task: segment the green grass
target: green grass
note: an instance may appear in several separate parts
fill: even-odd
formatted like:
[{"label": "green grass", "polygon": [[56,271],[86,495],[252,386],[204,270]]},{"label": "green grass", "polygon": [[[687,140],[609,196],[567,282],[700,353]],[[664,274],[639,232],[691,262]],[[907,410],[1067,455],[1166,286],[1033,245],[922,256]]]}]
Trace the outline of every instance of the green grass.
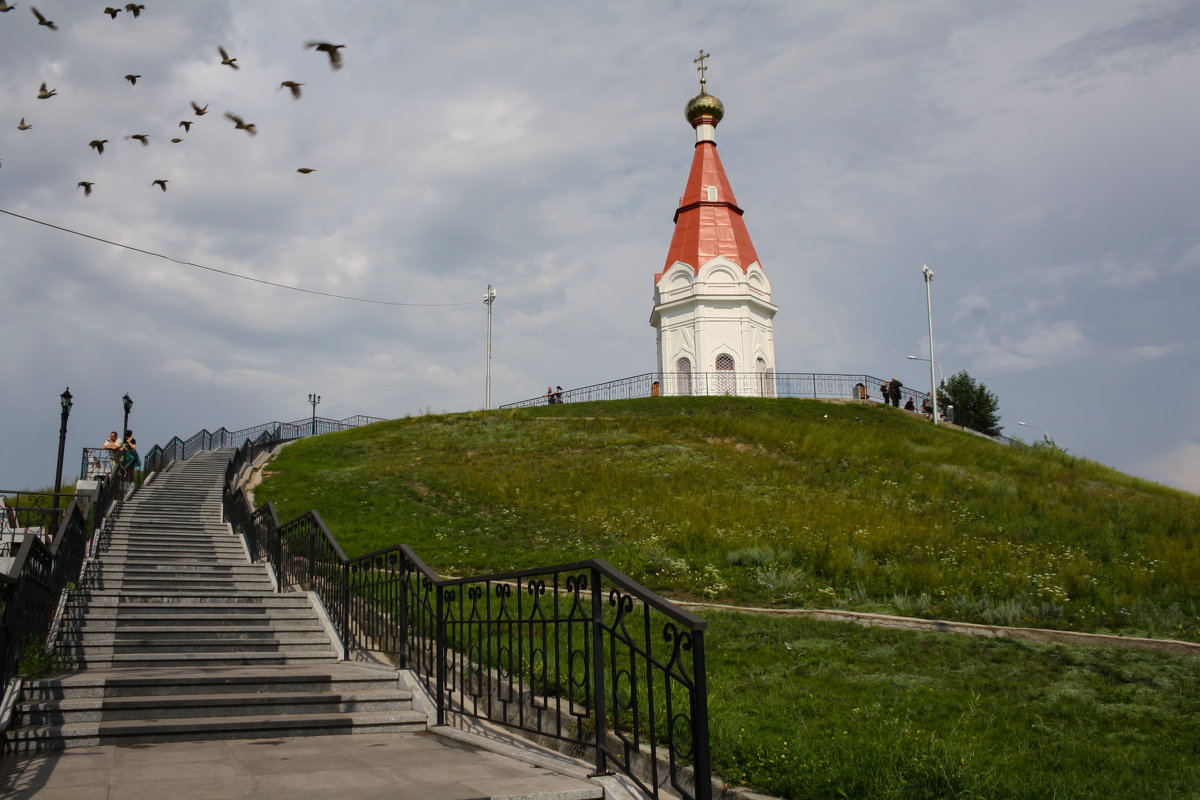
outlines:
[{"label": "green grass", "polygon": [[[601,556],[660,593],[736,603],[885,611],[986,622],[1200,639],[1196,616],[1200,585],[1200,499],[1048,448],[1008,447],[932,426],[896,410],[788,399],[662,398],[406,419],[301,441],[283,449],[255,500],[275,502],[283,520],[315,507],[351,556],[405,541],[441,573],[473,574]],[[1200,796],[1200,658],[1132,650],[1092,648],[876,629],[804,619],[712,612],[707,640],[713,768],[726,780],[789,798],[1192,798]]]},{"label": "green grass", "polygon": [[1200,676],[1197,659],[1149,652],[970,638],[757,615],[708,613],[711,739],[715,770],[727,781],[790,798],[1192,798],[1200,795]]},{"label": "green grass", "polygon": [[1026,625],[1200,640],[1200,547],[1193,532],[1200,528],[1200,498],[1128,476],[1054,449],[1005,446],[931,425],[894,409],[790,399],[660,398],[404,419],[302,441],[283,449],[255,498],[274,501],[283,520],[316,507],[350,555],[405,541],[440,572],[469,574],[602,556],[635,578],[664,594],[736,603],[869,610],[997,624]]}]

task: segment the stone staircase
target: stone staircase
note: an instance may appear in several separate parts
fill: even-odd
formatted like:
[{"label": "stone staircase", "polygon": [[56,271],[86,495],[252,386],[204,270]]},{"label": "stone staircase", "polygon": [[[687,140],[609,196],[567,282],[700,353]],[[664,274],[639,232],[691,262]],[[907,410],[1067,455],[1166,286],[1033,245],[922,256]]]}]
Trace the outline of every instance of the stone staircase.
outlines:
[{"label": "stone staircase", "polygon": [[338,662],[338,652],[307,593],[276,593],[267,566],[250,563],[244,546],[221,520],[222,485],[231,450],[203,453],[165,470],[124,504],[98,558],[87,563],[80,584],[67,603],[62,648],[78,669],[68,674],[27,683],[7,734],[7,749],[20,752],[102,744],[163,742],[205,739],[266,738],[343,733],[383,733],[425,730],[426,715],[413,710],[411,693],[401,688],[395,669]]}]

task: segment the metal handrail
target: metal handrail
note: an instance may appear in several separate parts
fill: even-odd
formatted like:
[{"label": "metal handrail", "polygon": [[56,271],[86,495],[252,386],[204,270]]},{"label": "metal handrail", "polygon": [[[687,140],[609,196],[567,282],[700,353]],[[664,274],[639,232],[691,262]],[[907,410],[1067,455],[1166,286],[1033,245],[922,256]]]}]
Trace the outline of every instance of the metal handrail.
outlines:
[{"label": "metal handrail", "polygon": [[16,675],[22,652],[50,635],[50,624],[62,593],[70,583],[78,581],[89,544],[104,527],[129,487],[119,476],[102,476],[94,504],[85,510],[84,499],[76,496],[62,513],[63,517],[49,542],[38,536],[25,536],[17,549],[12,566],[7,572],[0,572],[0,693]]},{"label": "metal handrail", "polygon": [[676,606],[599,559],[471,577],[442,578],[406,545],[398,545],[349,559],[315,510],[281,524],[271,502],[255,509],[239,482],[244,469],[260,449],[248,441],[229,462],[223,496],[226,522],[245,538],[252,557],[272,564],[281,590],[301,587],[318,593],[342,641],[345,659],[369,652],[385,652],[424,681],[436,701],[437,725],[464,725],[472,717],[580,746],[592,753],[597,774],[616,769],[630,776],[649,797],[656,798],[667,784],[685,798],[711,799],[704,633],[705,621]]},{"label": "metal handrail", "polygon": [[[187,459],[198,453],[229,446],[239,447],[248,440],[259,443],[270,442],[276,443],[359,427],[384,420],[380,418],[363,415],[356,415],[340,420],[319,417],[287,422],[274,421],[231,432],[223,427],[215,431],[202,430],[185,440],[173,436],[165,445],[154,445],[146,455],[144,468],[147,473],[164,469],[174,461]],[[86,466],[90,451],[97,448],[85,448],[84,461]],[[81,467],[81,476],[87,470]]]},{"label": "metal handrail", "polygon": [[[657,394],[665,396],[731,396],[878,399],[881,384],[888,381],[864,374],[746,372],[718,371],[680,374],[651,372],[619,379],[526,399],[502,405],[501,409],[528,407],[551,404],[559,399],[563,402],[579,402],[653,397],[658,383]],[[901,403],[911,398],[918,407],[930,394],[905,386],[901,386]]]},{"label": "metal handrail", "polygon": [[[647,373],[538,396],[502,405],[499,409],[513,409],[572,402],[604,401],[667,396],[741,396],[745,397],[882,400],[881,386],[890,380],[863,374],[815,373],[756,373],[720,371],[682,374],[676,373]],[[918,409],[931,394],[903,385],[900,389],[900,406],[910,399]],[[1005,444],[1012,444],[1013,439],[1004,435],[993,436],[971,431]]]}]

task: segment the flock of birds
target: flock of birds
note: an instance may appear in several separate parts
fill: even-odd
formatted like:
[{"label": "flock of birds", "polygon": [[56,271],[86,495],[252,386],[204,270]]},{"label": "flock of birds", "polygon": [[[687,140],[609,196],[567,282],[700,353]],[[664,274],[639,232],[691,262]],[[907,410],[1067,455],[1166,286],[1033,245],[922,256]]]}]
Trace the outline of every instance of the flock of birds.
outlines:
[{"label": "flock of birds", "polygon": [[[342,50],[345,45],[319,41],[309,41],[303,47],[327,54],[332,71],[342,68]],[[123,7],[105,7],[102,13],[114,20],[123,11],[137,19],[145,9],[144,4],[130,2]],[[235,130],[243,130],[251,136],[257,135],[257,127],[237,114],[227,111],[223,115],[234,124]],[[238,71],[237,58],[231,57],[223,46],[218,46],[219,64]],[[277,91],[287,88],[295,100],[300,100],[302,83],[291,80],[281,81]],[[52,31],[58,31],[57,25],[41,13],[36,7],[29,7],[38,24]],[[37,99],[46,100],[57,96],[57,89],[49,88],[44,81],[38,90]],[[87,145],[101,156],[109,139],[93,139]],[[145,147],[150,145],[149,134],[138,133],[125,136],[124,140],[135,140]],[[191,100],[192,112],[197,119],[208,114],[209,103],[202,106]],[[90,197],[96,182],[81,180],[76,185],[76,189],[82,189],[85,197]],[[178,127],[188,134],[196,120],[186,119],[179,121]],[[150,187],[157,187],[166,192],[168,179],[160,178],[152,181]],[[21,131],[31,130],[33,126],[22,116],[16,128]],[[4,0],[0,0],[0,13],[8,12],[17,7]],[[131,73],[123,77],[134,87],[141,75]],[[307,167],[301,167],[296,170],[299,174],[308,175],[317,170]],[[178,144],[185,140],[177,136],[170,139],[171,143]]]}]

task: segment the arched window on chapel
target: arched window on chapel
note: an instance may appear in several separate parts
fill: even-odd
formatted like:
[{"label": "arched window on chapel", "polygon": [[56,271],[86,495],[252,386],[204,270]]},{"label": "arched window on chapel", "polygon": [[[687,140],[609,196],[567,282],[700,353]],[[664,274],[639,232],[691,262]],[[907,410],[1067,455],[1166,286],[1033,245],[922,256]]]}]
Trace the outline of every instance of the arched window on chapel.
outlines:
[{"label": "arched window on chapel", "polygon": [[676,363],[676,372],[677,394],[682,395],[692,395],[691,374],[691,361],[686,357],[680,357]]},{"label": "arched window on chapel", "polygon": [[736,380],[734,358],[728,354],[719,354],[716,360],[717,382],[717,393],[727,395],[736,394]]}]

